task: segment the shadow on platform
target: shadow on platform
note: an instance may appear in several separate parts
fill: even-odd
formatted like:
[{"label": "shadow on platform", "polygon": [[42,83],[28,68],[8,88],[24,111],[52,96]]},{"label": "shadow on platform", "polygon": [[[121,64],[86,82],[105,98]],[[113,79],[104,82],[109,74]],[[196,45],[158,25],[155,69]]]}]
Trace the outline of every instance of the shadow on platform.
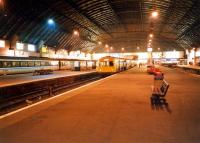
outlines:
[{"label": "shadow on platform", "polygon": [[169,104],[166,99],[152,96],[150,99],[151,103],[151,106],[152,110],[164,110],[162,111],[166,110],[168,113],[172,113],[172,111],[169,106]]}]

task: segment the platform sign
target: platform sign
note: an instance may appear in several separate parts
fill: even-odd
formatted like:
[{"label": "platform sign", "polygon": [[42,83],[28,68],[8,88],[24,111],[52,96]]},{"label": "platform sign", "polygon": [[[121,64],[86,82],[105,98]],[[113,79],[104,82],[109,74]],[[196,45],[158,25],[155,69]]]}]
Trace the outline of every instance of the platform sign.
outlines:
[{"label": "platform sign", "polygon": [[42,53],[46,53],[47,51],[47,47],[42,47],[41,50]]},{"label": "platform sign", "polygon": [[22,43],[16,43],[16,49],[19,50],[23,50],[24,48],[24,44]]},{"label": "platform sign", "polygon": [[35,50],[35,45],[31,44],[28,44],[28,51],[34,52],[36,49]]},{"label": "platform sign", "polygon": [[4,40],[0,40],[0,48],[5,48],[5,41]]}]

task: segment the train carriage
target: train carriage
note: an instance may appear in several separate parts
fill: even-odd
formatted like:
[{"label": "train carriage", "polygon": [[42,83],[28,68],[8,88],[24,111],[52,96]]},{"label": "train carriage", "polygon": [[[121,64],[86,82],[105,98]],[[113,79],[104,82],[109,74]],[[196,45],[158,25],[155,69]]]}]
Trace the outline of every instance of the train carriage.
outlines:
[{"label": "train carriage", "polygon": [[42,69],[61,70],[75,70],[75,68],[77,68],[75,65],[75,63],[89,63],[91,64],[78,65],[78,69],[79,70],[93,69],[93,67],[90,67],[92,63],[93,66],[96,62],[97,61],[87,60],[69,59],[56,59],[38,58],[27,58],[17,57],[13,58],[7,57],[8,58],[2,57],[0,57],[0,75],[12,74],[27,73],[31,73],[35,71],[35,70]]},{"label": "train carriage", "polygon": [[122,58],[118,58],[109,56],[105,56],[107,57],[103,57],[98,60],[96,71],[102,73],[115,73],[121,71],[126,70],[127,66],[126,60]]}]

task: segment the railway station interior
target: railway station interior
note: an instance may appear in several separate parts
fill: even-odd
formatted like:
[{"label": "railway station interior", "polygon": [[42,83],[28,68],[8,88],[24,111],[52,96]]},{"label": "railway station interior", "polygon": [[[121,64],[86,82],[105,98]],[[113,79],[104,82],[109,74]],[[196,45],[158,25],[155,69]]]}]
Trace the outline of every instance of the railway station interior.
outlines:
[{"label": "railway station interior", "polygon": [[200,9],[200,0],[194,0],[39,0],[0,0],[0,143],[200,143],[200,137]]}]

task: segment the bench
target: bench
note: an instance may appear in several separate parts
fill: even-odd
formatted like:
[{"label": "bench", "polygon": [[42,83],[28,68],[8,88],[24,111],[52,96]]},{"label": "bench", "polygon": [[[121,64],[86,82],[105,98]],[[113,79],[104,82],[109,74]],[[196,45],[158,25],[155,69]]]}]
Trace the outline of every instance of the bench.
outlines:
[{"label": "bench", "polygon": [[161,82],[162,83],[158,86],[156,86],[152,87],[152,95],[150,99],[151,99],[151,106],[153,110],[155,109],[157,110],[161,109],[162,111],[165,107],[166,109],[170,114],[171,112],[171,111],[167,102],[165,98],[163,97],[165,97],[169,87],[169,85],[166,81],[166,80],[163,79]]},{"label": "bench", "polygon": [[152,97],[150,98],[164,98],[165,97],[169,87],[169,85],[166,80],[162,80],[162,83],[160,87],[152,87]]},{"label": "bench", "polygon": [[51,69],[38,69],[40,70],[35,70],[33,73],[33,75],[43,75],[52,74],[53,72],[53,70]]}]

